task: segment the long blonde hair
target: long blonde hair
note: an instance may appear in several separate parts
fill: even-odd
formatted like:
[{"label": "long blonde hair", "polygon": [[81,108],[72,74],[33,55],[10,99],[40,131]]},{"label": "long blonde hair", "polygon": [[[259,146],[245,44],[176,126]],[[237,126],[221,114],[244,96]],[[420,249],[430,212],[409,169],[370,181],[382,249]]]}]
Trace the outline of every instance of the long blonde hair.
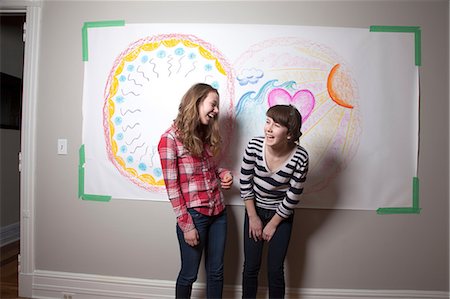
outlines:
[{"label": "long blonde hair", "polygon": [[208,144],[213,155],[216,155],[220,152],[221,138],[219,130],[219,123],[216,117],[207,125],[203,125],[200,120],[198,107],[204,100],[210,92],[214,92],[219,95],[217,90],[208,84],[202,83],[198,83],[190,87],[183,97],[179,106],[178,114],[174,122],[177,132],[177,136],[192,155],[200,157],[204,149],[204,143]]}]

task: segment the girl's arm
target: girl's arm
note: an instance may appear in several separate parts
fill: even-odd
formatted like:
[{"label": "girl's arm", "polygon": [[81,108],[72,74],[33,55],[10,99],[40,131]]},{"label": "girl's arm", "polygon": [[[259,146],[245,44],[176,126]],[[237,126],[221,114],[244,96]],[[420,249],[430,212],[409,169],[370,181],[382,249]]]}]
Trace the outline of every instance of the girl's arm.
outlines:
[{"label": "girl's arm", "polygon": [[262,238],[266,241],[270,241],[274,234],[276,230],[278,225],[285,219],[280,216],[276,212],[273,217],[271,219],[266,225],[263,230],[262,234]]},{"label": "girl's arm", "polygon": [[162,171],[169,199],[175,213],[177,220],[179,226],[183,232],[187,232],[196,228],[195,227],[191,215],[188,213],[186,203],[181,191],[179,178],[176,143],[173,136],[165,133],[161,138],[158,146],[158,150],[161,162]]},{"label": "girl's arm", "polygon": [[296,207],[300,201],[301,195],[303,192],[305,182],[308,171],[309,160],[307,152],[303,149],[300,149],[296,155],[298,160],[295,164],[295,168],[291,176],[289,183],[289,188],[286,193],[284,200],[280,204],[277,209],[277,214],[282,218],[287,218],[292,215],[293,211]]},{"label": "girl's arm", "polygon": [[309,160],[308,155],[306,151],[302,149],[300,152],[300,161],[296,163],[296,167],[289,182],[290,186],[282,203],[278,206],[277,211],[270,221],[264,228],[263,233],[263,240],[270,241],[278,226],[283,220],[287,218],[293,213],[293,209],[296,207],[300,200],[300,197],[303,192],[304,183],[305,183],[308,170]]},{"label": "girl's arm", "polygon": [[257,154],[252,143],[252,139],[248,144],[245,150],[243,158],[241,163],[240,176],[240,192],[241,198],[245,201],[249,199],[255,199],[253,188],[253,178],[254,178]]},{"label": "girl's arm", "polygon": [[244,201],[246,212],[248,216],[249,220],[249,229],[248,233],[250,238],[252,238],[256,241],[261,240],[262,234],[262,222],[256,212],[255,199],[253,188],[254,170],[256,163],[256,159],[257,155],[253,148],[252,139],[247,146],[243,158],[241,165],[240,176],[240,191],[241,197]]}]

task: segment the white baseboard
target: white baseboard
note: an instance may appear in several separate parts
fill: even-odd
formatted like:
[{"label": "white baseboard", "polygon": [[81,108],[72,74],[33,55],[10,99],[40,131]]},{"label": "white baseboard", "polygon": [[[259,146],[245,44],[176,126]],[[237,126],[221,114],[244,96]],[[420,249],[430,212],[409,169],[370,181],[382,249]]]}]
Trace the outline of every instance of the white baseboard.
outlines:
[{"label": "white baseboard", "polygon": [[389,299],[449,299],[449,292],[435,291],[405,290],[374,290],[352,289],[298,289],[290,293],[287,292],[286,298],[317,299]]},{"label": "white baseboard", "polygon": [[0,228],[0,247],[9,244],[18,240],[20,240],[20,222],[17,222]]},{"label": "white baseboard", "polygon": [[[174,298],[175,281],[152,280],[83,274],[59,272],[45,271],[38,270],[33,273],[32,286],[32,298],[39,298],[89,299],[108,299],[114,298],[129,299],[153,299]],[[433,291],[407,290],[370,290],[336,289],[286,289],[286,298],[305,299],[397,299],[449,299],[449,292]],[[223,298],[241,298],[241,286],[237,286],[225,285]],[[204,289],[205,285],[201,283],[195,283],[193,289],[192,298],[205,298]],[[260,295],[265,295],[268,291],[262,287]],[[28,286],[18,286],[21,288]]]}]

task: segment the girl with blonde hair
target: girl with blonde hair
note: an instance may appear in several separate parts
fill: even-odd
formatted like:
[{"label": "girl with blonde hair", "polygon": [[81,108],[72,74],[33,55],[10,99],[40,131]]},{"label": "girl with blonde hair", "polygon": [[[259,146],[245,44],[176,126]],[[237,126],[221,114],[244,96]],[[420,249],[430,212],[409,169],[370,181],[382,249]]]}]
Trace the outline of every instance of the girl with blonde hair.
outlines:
[{"label": "girl with blonde hair", "polygon": [[193,85],[182,98],[177,117],[171,126],[162,134],[158,147],[164,179],[168,195],[177,219],[176,231],[180,249],[181,261],[181,267],[176,283],[176,298],[190,298],[192,290],[192,284],[196,281],[199,267],[203,252],[205,252],[205,265],[207,280],[207,298],[221,298],[223,289],[224,254],[227,230],[227,219],[226,208],[221,189],[231,189],[233,178],[230,171],[218,166],[217,159],[220,149],[221,141],[218,118],[219,114],[219,92],[208,84],[200,83]]}]

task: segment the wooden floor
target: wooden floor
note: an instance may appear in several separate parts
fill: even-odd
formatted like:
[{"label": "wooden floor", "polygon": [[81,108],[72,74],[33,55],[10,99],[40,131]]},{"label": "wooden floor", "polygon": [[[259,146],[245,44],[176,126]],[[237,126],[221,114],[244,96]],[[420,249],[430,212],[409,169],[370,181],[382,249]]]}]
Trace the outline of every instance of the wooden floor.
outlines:
[{"label": "wooden floor", "polygon": [[24,298],[22,297],[18,297],[18,256],[20,249],[20,240],[1,247],[0,256],[1,259],[0,264],[0,287],[1,291],[0,298]]}]

